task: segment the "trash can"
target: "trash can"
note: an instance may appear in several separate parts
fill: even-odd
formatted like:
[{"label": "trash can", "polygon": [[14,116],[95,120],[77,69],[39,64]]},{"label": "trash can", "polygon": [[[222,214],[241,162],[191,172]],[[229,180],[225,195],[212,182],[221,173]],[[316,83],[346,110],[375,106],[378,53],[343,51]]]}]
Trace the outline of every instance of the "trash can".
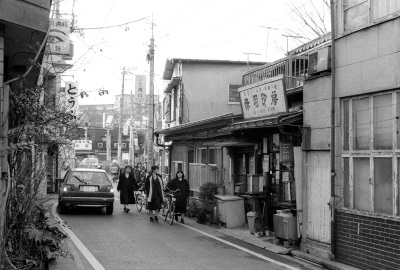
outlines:
[{"label": "trash can", "polygon": [[253,212],[251,211],[246,214],[247,217],[249,230],[251,234],[254,234],[256,231],[256,220],[258,217],[258,216],[257,212]]}]

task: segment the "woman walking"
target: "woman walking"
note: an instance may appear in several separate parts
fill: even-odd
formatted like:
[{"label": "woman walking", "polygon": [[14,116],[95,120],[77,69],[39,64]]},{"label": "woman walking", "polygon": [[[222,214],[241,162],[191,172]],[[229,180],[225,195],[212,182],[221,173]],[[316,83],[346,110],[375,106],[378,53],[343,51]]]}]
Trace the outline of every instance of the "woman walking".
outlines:
[{"label": "woman walking", "polygon": [[145,184],[145,192],[147,196],[148,200],[148,209],[150,212],[150,222],[154,222],[154,221],[158,222],[158,214],[162,204],[164,200],[163,183],[162,180],[161,175],[158,174],[159,167],[157,166],[152,166],[151,169],[151,173],[147,176]]},{"label": "woman walking", "polygon": [[[189,183],[185,178],[182,170],[178,170],[176,174],[176,178],[172,179],[167,185],[168,189],[174,190],[179,189],[180,191],[180,195],[177,200],[176,203],[176,212],[181,214],[181,223],[184,223],[183,214],[185,214],[187,209],[187,200],[189,196],[189,190],[190,192]],[[178,215],[175,215],[175,220],[178,221]]]},{"label": "woman walking", "polygon": [[130,165],[126,165],[128,166],[125,166],[124,172],[120,174],[117,189],[118,192],[120,192],[120,203],[124,205],[124,210],[127,214],[130,210],[127,206],[127,205],[136,203],[135,202],[134,191],[137,190],[138,186],[135,180],[134,175],[130,172],[132,171],[132,167]]}]

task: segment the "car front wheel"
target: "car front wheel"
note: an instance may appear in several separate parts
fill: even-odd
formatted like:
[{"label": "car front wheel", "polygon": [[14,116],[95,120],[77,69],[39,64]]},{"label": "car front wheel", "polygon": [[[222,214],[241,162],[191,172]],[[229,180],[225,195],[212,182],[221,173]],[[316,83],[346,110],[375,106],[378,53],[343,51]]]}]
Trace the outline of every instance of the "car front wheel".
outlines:
[{"label": "car front wheel", "polygon": [[113,203],[111,204],[110,205],[106,207],[106,212],[108,215],[112,215],[113,213]]},{"label": "car front wheel", "polygon": [[59,213],[61,214],[65,214],[67,211],[67,206],[63,203],[59,203]]}]

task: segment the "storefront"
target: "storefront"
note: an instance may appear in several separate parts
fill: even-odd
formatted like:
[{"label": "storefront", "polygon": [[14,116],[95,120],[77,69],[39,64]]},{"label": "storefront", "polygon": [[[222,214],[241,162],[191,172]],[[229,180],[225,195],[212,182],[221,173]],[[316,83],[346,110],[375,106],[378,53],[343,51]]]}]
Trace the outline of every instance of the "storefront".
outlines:
[{"label": "storefront", "polygon": [[[246,212],[256,212],[261,221],[261,225],[266,229],[273,230],[274,226],[273,216],[277,211],[286,209],[299,218],[301,207],[302,160],[301,141],[302,119],[303,115],[301,110],[293,110],[289,111],[286,90],[283,75],[242,87],[239,91],[243,113],[243,118],[227,126],[224,130],[229,130],[239,140],[253,142],[249,145],[233,145],[227,147],[231,162],[232,179],[234,183],[234,194],[246,199]],[[296,230],[300,232],[299,224]]]}]

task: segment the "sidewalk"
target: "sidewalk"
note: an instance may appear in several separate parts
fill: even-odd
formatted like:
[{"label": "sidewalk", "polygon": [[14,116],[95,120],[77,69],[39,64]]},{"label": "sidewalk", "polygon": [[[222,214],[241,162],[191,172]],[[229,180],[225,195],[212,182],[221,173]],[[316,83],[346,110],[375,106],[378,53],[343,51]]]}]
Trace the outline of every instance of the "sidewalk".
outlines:
[{"label": "sidewalk", "polygon": [[[225,235],[268,251],[281,256],[295,256],[312,262],[333,270],[359,270],[359,269],[337,262],[325,260],[301,251],[295,248],[286,248],[281,245],[283,244],[277,245],[273,244],[273,236],[267,236],[257,237],[249,233],[249,230],[243,227],[231,229],[228,229],[207,223],[208,224],[198,224],[195,219],[186,217],[185,220],[185,225],[189,226],[212,235],[218,236]],[[63,248],[69,255],[66,257],[58,257],[55,262],[50,264],[50,270],[68,270],[79,269],[77,270],[93,269],[93,268],[68,237],[63,244]],[[58,194],[48,194],[44,201],[44,206],[50,210],[50,217],[56,224],[57,220],[51,215],[51,208],[58,200]],[[63,229],[59,223],[58,227]],[[179,224],[174,224],[175,226],[179,226]]]},{"label": "sidewalk", "polygon": [[[247,243],[252,245],[269,251],[278,255],[294,256],[317,264],[329,269],[336,270],[359,270],[361,269],[346,265],[338,262],[326,260],[304,252],[300,251],[298,247],[290,248],[284,248],[281,242],[277,245],[273,244],[273,236],[266,236],[258,237],[250,233],[248,229],[243,227],[236,228],[230,229],[223,228],[218,228],[214,225],[207,223],[207,225],[200,225],[203,227],[207,227],[212,229],[218,232],[228,236]],[[193,223],[197,224],[195,220],[191,218],[185,218],[185,222],[190,226],[194,225]],[[187,223],[186,220],[191,220]]]},{"label": "sidewalk", "polygon": [[[50,263],[49,268],[51,270],[84,270],[93,269],[89,263],[85,259],[73,243],[69,237],[63,241],[62,249],[67,253],[66,257],[59,256],[56,260]],[[58,223],[58,219],[57,221],[52,214],[52,208],[55,203],[58,202],[58,194],[52,193],[47,195],[43,202],[44,207],[49,210],[50,216],[50,220],[52,224]],[[62,225],[58,224],[57,227],[63,231]]]}]

